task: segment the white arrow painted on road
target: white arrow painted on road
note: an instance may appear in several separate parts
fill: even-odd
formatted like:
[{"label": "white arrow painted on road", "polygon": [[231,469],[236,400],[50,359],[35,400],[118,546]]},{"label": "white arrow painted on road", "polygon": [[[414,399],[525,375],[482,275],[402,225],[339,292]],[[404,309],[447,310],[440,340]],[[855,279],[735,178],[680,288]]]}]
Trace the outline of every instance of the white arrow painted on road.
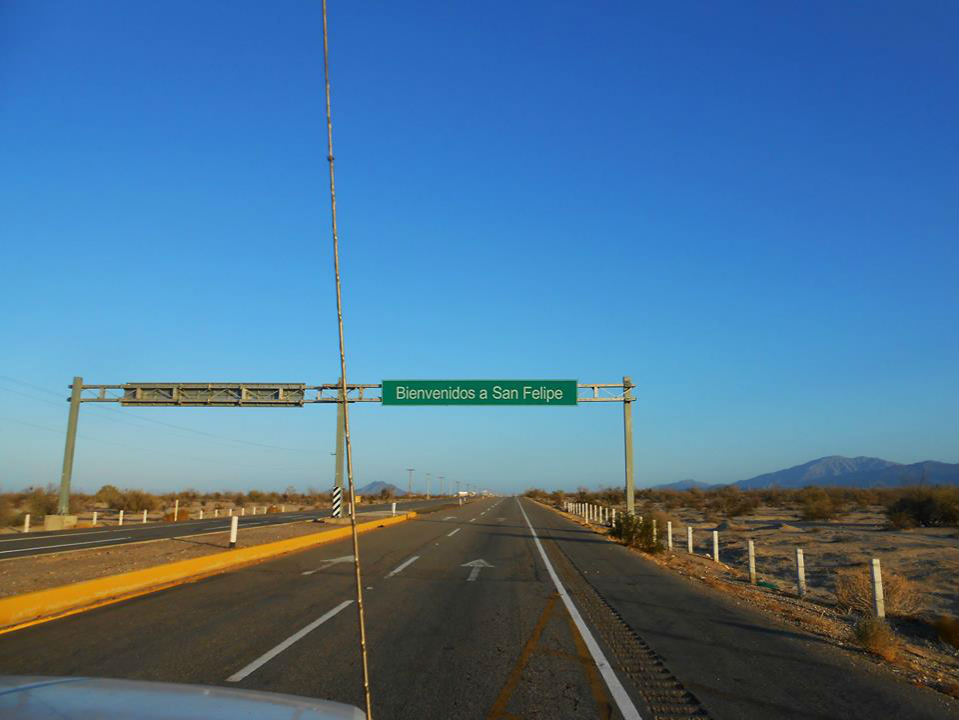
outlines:
[{"label": "white arrow painted on road", "polygon": [[470,567],[471,571],[467,581],[475,581],[477,578],[482,568],[489,567],[494,567],[481,558],[467,563],[460,566],[466,567]]},{"label": "white arrow painted on road", "polygon": [[351,562],[355,559],[353,555],[348,555],[323,561],[323,564],[318,568],[300,573],[303,575],[311,575],[332,565],[347,562]]}]

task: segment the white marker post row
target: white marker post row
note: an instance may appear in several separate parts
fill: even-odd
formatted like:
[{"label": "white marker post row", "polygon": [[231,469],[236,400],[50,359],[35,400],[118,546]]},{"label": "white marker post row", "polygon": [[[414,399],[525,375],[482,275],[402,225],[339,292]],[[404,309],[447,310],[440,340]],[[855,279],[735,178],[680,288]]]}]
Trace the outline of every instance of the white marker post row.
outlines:
[{"label": "white marker post row", "polygon": [[[879,558],[872,558],[870,565],[870,571],[873,601],[873,612],[876,617],[885,618],[884,595],[881,574],[881,564]],[[795,547],[795,564],[797,593],[800,598],[806,597],[807,589],[803,548]],[[753,585],[757,584],[756,558],[754,541],[750,538],[747,542],[747,555],[749,582]],[[719,562],[719,531],[712,530],[712,558],[713,562]],[[693,526],[687,526],[687,552],[693,555]],[[672,534],[671,521],[668,524],[669,546],[672,547]]]},{"label": "white marker post row", "polygon": [[579,516],[589,523],[595,523],[605,525],[610,527],[615,523],[616,513],[615,508],[587,503],[582,503],[566,501],[563,507],[567,513]]}]

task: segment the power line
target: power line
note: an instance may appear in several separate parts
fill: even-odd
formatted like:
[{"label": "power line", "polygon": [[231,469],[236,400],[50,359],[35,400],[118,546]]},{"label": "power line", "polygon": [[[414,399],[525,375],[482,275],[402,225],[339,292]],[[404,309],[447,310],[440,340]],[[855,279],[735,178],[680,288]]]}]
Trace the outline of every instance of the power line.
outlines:
[{"label": "power line", "polygon": [[[240,444],[267,449],[281,450],[291,452],[312,452],[311,450],[300,448],[291,448],[224,436],[141,416],[130,416],[124,411],[103,406],[99,406],[100,411],[113,413],[122,417],[124,419],[101,417],[99,419],[118,422],[138,427],[144,427],[136,421],[149,423],[186,432],[205,437],[227,442]],[[0,386],[0,390],[12,393],[57,407],[63,408],[63,403],[57,403],[16,390]],[[54,392],[24,381],[4,375],[0,379],[10,381],[46,393],[55,397],[63,397]],[[87,403],[93,405],[101,405],[96,403]]]}]

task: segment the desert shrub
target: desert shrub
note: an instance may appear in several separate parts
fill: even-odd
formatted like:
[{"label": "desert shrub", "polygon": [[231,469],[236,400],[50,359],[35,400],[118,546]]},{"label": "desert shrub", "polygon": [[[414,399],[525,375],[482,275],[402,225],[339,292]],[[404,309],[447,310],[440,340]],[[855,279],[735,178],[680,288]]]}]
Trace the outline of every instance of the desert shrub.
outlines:
[{"label": "desert shrub", "polygon": [[153,511],[159,506],[159,500],[151,494],[138,490],[126,490],[122,495],[118,509],[123,509],[132,512]]},{"label": "desert shrub", "polygon": [[[871,574],[868,569],[858,569],[856,570],[841,570],[836,574],[835,585],[835,593],[838,605],[843,608],[855,610],[868,614],[873,611],[873,600]],[[885,610],[888,615],[906,617],[915,616],[923,607],[922,596],[911,581],[896,573],[883,573],[883,589]]]},{"label": "desert shrub", "polygon": [[934,629],[935,629],[940,640],[949,644],[955,648],[959,649],[959,620],[954,616],[941,615],[933,624]]},{"label": "desert shrub", "polygon": [[684,493],[686,496],[686,505],[692,509],[700,510],[704,507],[705,501],[705,494],[698,488],[692,488]]},{"label": "desert shrub", "polygon": [[123,501],[123,493],[116,487],[112,485],[106,485],[101,487],[95,496],[96,501],[106,504],[110,508],[121,509]]},{"label": "desert shrub", "polygon": [[[394,492],[392,488],[387,487],[380,490],[379,497],[384,500],[391,500],[394,496]],[[546,496],[545,491],[540,499],[545,499]]]},{"label": "desert shrub", "polygon": [[712,515],[718,515],[730,518],[754,512],[759,503],[758,497],[751,493],[743,493],[737,486],[725,486],[713,492],[705,501],[708,512]]},{"label": "desert shrub", "polygon": [[867,616],[863,616],[854,627],[855,637],[862,647],[888,661],[894,660],[898,656],[899,644],[897,636],[883,619]]},{"label": "desert shrub", "polygon": [[610,531],[611,536],[621,541],[628,546],[633,546],[635,541],[639,534],[640,524],[638,517],[629,515],[625,513],[618,513]]},{"label": "desert shrub", "polygon": [[944,526],[959,527],[959,487],[909,488],[902,496],[889,504],[886,511],[890,524],[897,528]]},{"label": "desert shrub", "polygon": [[799,498],[802,518],[806,520],[825,520],[832,519],[837,513],[836,503],[831,495],[824,488],[808,487],[800,491]]},{"label": "desert shrub", "polygon": [[175,512],[173,507],[169,507],[164,513],[162,520],[165,522],[183,522],[189,520],[189,510],[181,506],[176,514],[176,519],[174,519]]},{"label": "desert shrub", "polygon": [[5,497],[0,497],[0,527],[5,527],[11,525],[16,521],[17,515],[10,501]]},{"label": "desert shrub", "polygon": [[25,499],[26,509],[34,518],[39,518],[49,514],[56,514],[58,507],[58,495],[49,488],[46,490],[39,488],[33,488],[29,490]]},{"label": "desert shrub", "polygon": [[[625,513],[619,513],[610,531],[610,535],[618,539],[628,546],[638,548],[647,552],[657,552],[662,550],[662,534],[665,529],[665,523],[662,523],[662,528],[658,528],[659,536],[654,543],[653,537],[651,517],[646,517],[641,521],[639,516],[631,516]],[[659,519],[656,524],[660,524]]]}]

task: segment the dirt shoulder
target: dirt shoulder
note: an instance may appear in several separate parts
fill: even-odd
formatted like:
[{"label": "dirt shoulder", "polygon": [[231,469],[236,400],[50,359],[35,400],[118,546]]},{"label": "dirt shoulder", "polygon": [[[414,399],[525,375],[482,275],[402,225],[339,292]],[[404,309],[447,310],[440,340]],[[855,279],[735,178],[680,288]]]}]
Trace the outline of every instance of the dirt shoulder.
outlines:
[{"label": "dirt shoulder", "polygon": [[[126,544],[120,546],[16,558],[0,562],[0,597],[16,595],[98,578],[222,552],[229,549],[229,531]],[[242,529],[238,536],[237,547],[248,547],[327,531],[342,526],[342,522],[325,522],[299,521],[293,523]]]}]

